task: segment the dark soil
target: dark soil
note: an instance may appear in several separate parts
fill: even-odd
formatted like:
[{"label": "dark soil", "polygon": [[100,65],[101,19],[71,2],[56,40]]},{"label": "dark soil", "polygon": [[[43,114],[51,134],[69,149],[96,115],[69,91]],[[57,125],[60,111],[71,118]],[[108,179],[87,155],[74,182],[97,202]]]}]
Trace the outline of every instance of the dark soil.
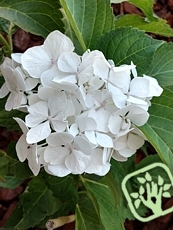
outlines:
[{"label": "dark soil", "polygon": [[[24,191],[25,187],[24,185],[20,185],[20,186],[12,190],[0,188],[0,228],[2,227],[11,214],[18,202],[18,196]],[[173,230],[173,214],[170,213],[166,215],[153,220],[147,223],[144,223],[136,220],[132,221],[126,221],[125,226],[126,230]],[[41,45],[44,41],[42,37],[37,36],[27,33],[20,29],[19,28],[13,36],[14,52],[23,52],[30,47],[38,45]],[[169,25],[173,28],[173,0],[155,0],[154,11],[158,16],[166,20]],[[0,149],[6,151],[8,144],[13,140],[18,140],[20,134],[17,132],[9,132],[5,127],[0,127]],[[120,4],[112,5],[115,15],[122,14],[138,14],[142,16],[142,12],[138,9],[129,3],[125,2]],[[57,228],[60,230],[74,230],[74,223],[65,226],[62,228]],[[168,208],[173,206],[173,198],[171,198],[164,204],[164,208]],[[173,41],[173,37],[169,38],[162,37],[154,35],[151,35],[155,38],[160,39],[167,41]],[[145,156],[140,150],[137,155],[136,160],[138,162]],[[148,154],[153,154],[152,146],[149,150]],[[33,228],[33,230],[40,230],[37,228]]]}]

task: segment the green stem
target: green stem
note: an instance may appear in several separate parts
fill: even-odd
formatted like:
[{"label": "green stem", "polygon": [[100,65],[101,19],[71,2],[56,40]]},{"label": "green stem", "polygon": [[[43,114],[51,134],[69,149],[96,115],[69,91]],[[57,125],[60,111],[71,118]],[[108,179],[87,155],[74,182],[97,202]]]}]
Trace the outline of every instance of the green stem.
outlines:
[{"label": "green stem", "polygon": [[82,36],[76,23],[68,7],[66,2],[64,0],[60,0],[60,3],[63,9],[70,24],[80,44],[84,52],[88,49],[87,48]]},{"label": "green stem", "polygon": [[5,46],[5,51],[6,53],[10,58],[12,50],[10,46],[3,36],[0,34],[0,43]]},{"label": "green stem", "polygon": [[13,48],[12,39],[12,35],[10,33],[7,37],[8,38],[9,46],[12,54]]}]

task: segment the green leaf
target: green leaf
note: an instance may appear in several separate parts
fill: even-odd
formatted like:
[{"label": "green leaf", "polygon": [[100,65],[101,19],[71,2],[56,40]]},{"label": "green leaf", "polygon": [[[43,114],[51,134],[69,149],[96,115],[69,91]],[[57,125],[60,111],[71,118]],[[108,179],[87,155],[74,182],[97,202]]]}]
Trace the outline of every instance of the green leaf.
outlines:
[{"label": "green leaf", "polygon": [[141,160],[138,164],[135,165],[135,167],[134,171],[145,167],[151,164],[151,162],[156,162],[154,163],[158,162],[162,162],[160,158],[157,154],[153,155],[150,155]]},{"label": "green leaf", "polygon": [[10,22],[10,21],[3,18],[0,18],[0,31],[5,34],[7,35],[11,35],[15,32],[16,28],[13,23]]},{"label": "green leaf", "polygon": [[19,203],[16,207],[11,215],[7,220],[5,224],[1,230],[14,230],[14,226],[16,226],[20,221],[22,217],[23,213],[22,206],[20,204],[20,200]]},{"label": "green leaf", "polygon": [[0,177],[4,182],[6,176],[12,176],[17,179],[22,180],[23,180],[30,177],[32,174],[32,173],[28,166],[27,161],[25,162],[20,162],[17,157],[16,150],[15,152],[15,147],[16,143],[15,142],[11,142],[8,147],[7,152],[7,153],[1,151],[0,154]]},{"label": "green leaf", "polygon": [[76,225],[76,230],[86,230],[90,229],[91,230],[95,230],[100,229],[100,223],[99,218],[96,211],[94,206],[92,202],[87,195],[87,193],[85,192],[79,194],[80,196],[78,204],[76,206],[76,213],[75,211],[76,216],[76,220],[75,227]]},{"label": "green leaf", "polygon": [[[7,111],[3,108],[5,108],[5,104],[7,100],[7,97],[6,97],[2,99],[0,99],[0,126],[6,127],[9,130],[18,130],[20,129],[17,122],[12,118],[14,117],[18,117],[22,119],[26,116],[26,113],[16,110]],[[2,85],[1,80],[0,88]]]},{"label": "green leaf", "polygon": [[144,14],[147,18],[147,19],[152,21],[155,20],[156,20],[157,16],[155,15],[153,15],[153,9],[154,1],[152,0],[141,0],[143,1],[135,0],[110,0],[111,3],[119,3],[127,1],[128,2],[140,9]]},{"label": "green leaf", "polygon": [[[68,211],[74,212],[75,211],[76,203],[77,203],[79,198],[78,195],[77,190],[74,184],[74,181],[72,177],[68,176],[61,178],[60,178],[56,176],[52,176],[46,173],[44,173],[44,179],[46,180],[46,184],[49,189],[53,192],[53,195],[63,202],[64,202],[64,206],[68,209]],[[64,207],[63,208],[64,210]]]},{"label": "green leaf", "polygon": [[[173,43],[164,43],[158,48],[154,55],[147,73],[148,75],[157,79],[159,83],[162,87],[172,86],[173,84],[173,47]],[[167,104],[166,102],[165,105]]]},{"label": "green leaf", "polygon": [[9,161],[8,157],[7,157],[5,152],[1,151],[0,152],[0,175],[1,181],[2,179],[5,183],[5,176],[7,175],[8,171],[8,167]]},{"label": "green leaf", "polygon": [[2,111],[1,109],[0,118],[0,126],[6,127],[9,130],[19,130],[19,127],[17,123],[13,118],[13,117],[17,117],[23,119],[24,119],[24,118],[26,115],[27,114],[16,110],[8,111],[7,111],[3,109]]},{"label": "green leaf", "polygon": [[[113,29],[113,15],[109,0],[87,0],[89,1],[82,0],[78,1],[70,0],[60,0],[60,3],[63,9],[62,11],[67,24],[68,21],[68,28],[66,28],[66,34],[71,35],[71,40],[75,41],[77,37],[78,43],[79,43],[81,48],[78,52],[85,51],[88,49],[93,49],[96,42],[99,37],[103,34],[112,29]],[[75,34],[75,38],[74,40],[74,36]]]},{"label": "green leaf", "polygon": [[124,229],[124,225],[122,220],[120,220],[118,214],[117,216],[116,210],[112,201],[112,197],[109,189],[107,185],[102,183],[98,181],[94,181],[87,179],[83,178],[82,180],[88,192],[93,194],[95,197],[99,206],[100,215],[100,219],[104,227],[104,229],[114,230],[116,229],[120,229],[118,230]]},{"label": "green leaf", "polygon": [[159,156],[164,163],[168,166],[171,171],[172,174],[173,172],[173,166],[172,162],[173,152],[173,134],[172,130],[173,122],[173,92],[170,91],[165,89],[161,96],[157,98],[153,98],[152,101],[152,105],[149,109],[149,112],[150,116],[148,122],[143,126],[139,128],[144,132],[144,133],[149,141],[153,146],[156,150],[159,155]]},{"label": "green leaf", "polygon": [[152,58],[156,50],[163,42],[163,41],[154,40],[150,36],[146,35],[143,31],[129,27],[125,27],[123,28],[119,28],[114,31],[109,32],[102,36],[98,42],[96,48],[103,52],[107,59],[112,59],[115,63],[115,65],[130,64],[132,60],[133,62],[137,67],[137,70],[139,75],[144,74],[146,74],[146,71],[150,65],[152,60]]},{"label": "green leaf", "polygon": [[[116,212],[118,217],[121,222],[123,222],[127,219],[132,220],[130,219],[134,219],[134,217],[127,204],[126,200],[124,199],[123,192],[121,186],[123,180],[126,175],[134,171],[135,164],[134,159],[135,156],[134,155],[127,160],[129,161],[123,162],[119,162],[113,159],[111,159],[111,168],[110,173],[111,171],[111,176],[108,181],[107,175],[109,175],[108,173],[105,177],[105,178],[107,185],[108,185],[111,192],[112,196],[114,200],[114,207],[116,208]],[[132,183],[129,183],[128,189],[131,189],[133,185]]]},{"label": "green leaf", "polygon": [[[31,227],[37,226],[45,217],[52,214],[59,209],[60,203],[60,201],[52,195],[52,191],[48,189],[46,185],[45,186],[45,182],[42,178],[36,177],[29,182],[28,186],[28,190],[23,193],[20,197],[20,201],[23,208],[23,215],[21,215],[21,218],[18,222],[14,227],[14,229],[27,229]],[[8,223],[4,226],[8,229]],[[9,219],[10,224],[10,220],[11,216]],[[15,214],[15,209],[14,212]]]},{"label": "green leaf", "polygon": [[173,35],[173,29],[168,25],[166,20],[159,18],[155,21],[146,21],[145,18],[141,17],[140,15],[134,14],[126,14],[128,15],[118,16],[116,17],[115,24],[115,28],[117,28],[125,26],[131,26],[134,28],[138,28],[139,30],[143,30],[146,32],[153,33],[161,36],[172,37]]},{"label": "green leaf", "polygon": [[2,182],[0,180],[0,188],[14,189],[20,185],[21,183],[22,185],[23,180],[21,179],[16,178],[13,176],[5,176],[4,179],[6,181]]},{"label": "green leaf", "polygon": [[52,31],[58,29],[63,32],[63,24],[61,20],[62,16],[60,9],[59,1],[57,0],[19,0],[20,1],[12,0],[6,1],[0,0],[0,17],[4,18],[10,21],[19,27],[28,32],[45,37]]},{"label": "green leaf", "polygon": [[118,181],[117,181],[115,176],[112,171],[111,169],[108,174],[105,175],[105,179],[107,184],[108,185],[114,199],[114,204],[116,208],[119,204],[120,205],[122,197],[122,192],[119,188],[119,186]]},{"label": "green leaf", "polygon": [[153,12],[154,0],[141,0],[143,1],[135,0],[128,0],[128,2],[132,4],[138,8],[141,9],[144,14],[148,19],[149,20],[156,20],[157,17],[153,15]]},{"label": "green leaf", "polygon": [[115,4],[120,3],[127,1],[128,0],[110,0],[110,2]]}]

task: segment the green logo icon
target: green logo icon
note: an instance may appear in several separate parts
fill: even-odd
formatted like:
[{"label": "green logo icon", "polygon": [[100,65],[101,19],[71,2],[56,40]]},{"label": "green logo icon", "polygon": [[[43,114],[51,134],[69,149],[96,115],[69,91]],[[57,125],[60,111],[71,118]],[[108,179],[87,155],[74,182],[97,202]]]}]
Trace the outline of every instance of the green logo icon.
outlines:
[{"label": "green logo icon", "polygon": [[[173,187],[173,178],[168,167],[162,163],[154,163],[127,175],[122,182],[122,189],[126,198],[128,202],[129,207],[135,218],[143,222],[146,222],[167,214],[173,211],[173,207],[162,211],[162,198],[167,198],[171,197],[170,191]],[[151,215],[145,217],[141,216],[139,210],[140,206],[144,206],[150,210]],[[132,186],[131,188],[130,184],[132,180],[135,185],[135,191],[132,191]]]}]

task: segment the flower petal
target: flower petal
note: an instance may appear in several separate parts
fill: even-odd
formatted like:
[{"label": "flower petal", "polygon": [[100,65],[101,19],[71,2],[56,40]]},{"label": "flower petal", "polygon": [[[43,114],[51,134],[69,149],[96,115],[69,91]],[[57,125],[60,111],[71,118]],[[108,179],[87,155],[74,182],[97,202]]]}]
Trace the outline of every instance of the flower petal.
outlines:
[{"label": "flower petal", "polygon": [[97,131],[102,132],[109,132],[108,123],[110,117],[110,113],[106,110],[104,108],[100,108],[97,112],[96,114],[97,130]]},{"label": "flower petal", "polygon": [[66,157],[69,155],[70,151],[68,148],[60,146],[56,147],[47,146],[44,153],[44,158],[45,162],[52,164],[50,165],[64,164],[65,162]]},{"label": "flower petal", "polygon": [[97,127],[97,125],[94,119],[90,117],[80,117],[76,119],[76,123],[77,123],[79,128],[81,132],[87,131],[91,131],[96,129]]},{"label": "flower petal", "polygon": [[26,125],[31,128],[34,127],[47,120],[47,117],[40,114],[34,115],[36,114],[29,114],[25,117]]},{"label": "flower petal", "polygon": [[52,146],[58,146],[65,145],[69,146],[73,140],[73,136],[71,134],[63,132],[59,132],[61,133],[52,133],[47,139],[47,143]]},{"label": "flower petal", "polygon": [[93,144],[97,146],[96,136],[95,135],[95,131],[85,131],[85,135],[89,141]]},{"label": "flower petal", "polygon": [[93,66],[94,66],[94,74],[98,77],[104,80],[107,80],[108,76],[109,70],[110,65],[109,64],[105,58],[99,58],[97,59],[96,59]]},{"label": "flower petal", "polygon": [[27,134],[27,142],[30,143],[36,143],[42,140],[43,140],[49,136],[51,132],[50,125],[49,126],[49,121],[47,121],[45,122],[40,124],[30,129]]},{"label": "flower petal", "polygon": [[66,96],[64,92],[58,92],[52,95],[51,96],[48,101],[48,105],[50,113],[50,116],[53,117],[64,111],[65,111],[67,103]]},{"label": "flower petal", "polygon": [[[110,73],[109,82],[113,84],[115,86],[121,89],[124,94],[126,94],[128,91],[130,83],[131,78],[130,77],[130,70],[126,71],[116,72],[112,70],[111,72],[110,70]],[[118,66],[117,68],[119,68]]]},{"label": "flower petal", "polygon": [[35,88],[38,83],[38,79],[31,78],[27,78],[25,81],[26,89],[26,91],[29,91]]},{"label": "flower petal", "polygon": [[107,135],[102,133],[96,132],[96,138],[97,142],[100,146],[108,148],[112,148],[113,146],[113,142],[111,137]]},{"label": "flower petal", "polygon": [[23,67],[29,74],[31,76],[34,78],[40,78],[41,74],[48,69],[50,69],[52,65],[50,57],[48,55],[45,50],[43,46],[36,46],[31,48],[30,48],[25,51],[22,55],[21,58],[21,62]]},{"label": "flower petal", "polygon": [[117,152],[119,151],[114,151],[112,157],[114,159],[118,161],[123,162],[127,161],[127,157],[122,156]]},{"label": "flower petal", "polygon": [[73,149],[72,153],[68,156],[67,157],[65,161],[65,164],[68,169],[74,174],[81,174],[85,172],[85,171],[88,167],[91,161],[91,155],[87,155],[82,152],[83,151]]},{"label": "flower petal", "polygon": [[70,52],[74,50],[74,46],[72,42],[69,37],[68,37],[59,31],[58,30],[54,30],[56,31],[51,32],[47,37],[44,43],[44,47],[50,58],[52,58],[54,61],[57,60],[61,53],[70,51]]},{"label": "flower petal", "polygon": [[40,170],[40,165],[37,154],[37,149],[36,145],[33,145],[30,153],[28,156],[28,163],[29,167],[35,176],[37,176]]},{"label": "flower petal", "polygon": [[82,151],[84,153],[82,154],[91,155],[92,153],[92,148],[89,142],[85,139],[79,136],[76,136],[74,139],[73,147],[78,150]]},{"label": "flower petal", "polygon": [[149,79],[149,93],[147,97],[160,96],[162,94],[163,90],[159,85],[156,79],[146,75],[143,75],[145,79],[146,78],[148,81]]},{"label": "flower petal", "polygon": [[134,149],[135,150],[140,148],[144,143],[144,139],[143,137],[136,134],[132,132],[131,131],[128,135],[128,138],[127,145],[130,149]]},{"label": "flower petal", "polygon": [[149,113],[145,110],[144,109],[137,106],[132,106],[129,110],[129,112],[127,116],[127,118],[129,118],[132,123],[138,126],[140,126],[144,125],[147,121],[149,117]]},{"label": "flower petal", "polygon": [[69,133],[75,137],[79,132],[78,127],[79,126],[75,123],[74,123],[70,126]]},{"label": "flower petal", "polygon": [[130,89],[129,94],[133,96],[140,97],[138,98],[143,98],[147,97],[147,96],[149,93],[149,83],[148,79],[146,79],[143,77],[135,77],[137,78],[133,78],[130,84]]},{"label": "flower petal", "polygon": [[114,103],[118,108],[122,108],[126,105],[127,97],[122,91],[122,90],[116,87],[112,86],[110,85],[112,84],[108,84],[109,91],[112,92],[112,98]]},{"label": "flower petal", "polygon": [[113,145],[115,146],[113,146],[115,150],[119,150],[123,149],[127,147],[127,135],[125,135],[118,138],[118,139],[113,142]]},{"label": "flower petal", "polygon": [[38,102],[33,105],[31,105],[28,109],[29,113],[37,116],[38,115],[42,114],[42,116],[48,116],[48,103],[45,101],[40,101]]},{"label": "flower petal", "polygon": [[5,110],[9,111],[13,109],[19,108],[21,105],[22,100],[23,96],[23,93],[21,92],[13,91],[15,92],[11,92],[6,102],[5,106]]},{"label": "flower petal", "polygon": [[72,172],[68,169],[67,168],[64,164],[60,165],[51,165],[45,166],[45,172],[46,170],[49,174],[51,173],[52,175],[60,177],[64,177],[71,173]]},{"label": "flower petal", "polygon": [[25,161],[28,156],[31,152],[30,148],[28,148],[29,145],[26,141],[26,136],[24,133],[19,139],[16,145],[16,149],[17,155],[19,159],[21,162]]},{"label": "flower petal", "polygon": [[121,156],[125,157],[129,157],[133,155],[136,151],[137,150],[131,149],[127,147],[128,148],[123,149],[118,151]]},{"label": "flower petal", "polygon": [[28,130],[29,130],[26,125],[24,121],[21,119],[17,117],[13,117],[13,119],[17,122],[21,129],[24,134],[27,134]]},{"label": "flower petal", "polygon": [[118,114],[114,113],[110,116],[109,120],[108,127],[111,133],[116,134],[114,135],[118,134],[121,128],[122,119]]},{"label": "flower petal", "polygon": [[60,120],[59,121],[56,117],[51,120],[51,125],[53,129],[57,132],[62,132],[66,129],[68,122],[66,121]]},{"label": "flower petal", "polygon": [[87,173],[91,174],[93,173],[97,175],[103,176],[108,172],[110,168],[110,164],[106,162],[105,163],[104,165],[102,161],[103,155],[103,150],[98,148],[97,148],[93,150],[92,159],[92,160],[89,166],[85,171]]},{"label": "flower petal", "polygon": [[80,58],[76,53],[70,52],[65,52],[61,54],[57,62],[59,69],[64,72],[69,73],[77,73],[78,71],[79,66],[81,62]]},{"label": "flower petal", "polygon": [[1,88],[0,91],[0,98],[4,98],[9,92],[8,88],[7,87],[6,83],[4,83]]}]

